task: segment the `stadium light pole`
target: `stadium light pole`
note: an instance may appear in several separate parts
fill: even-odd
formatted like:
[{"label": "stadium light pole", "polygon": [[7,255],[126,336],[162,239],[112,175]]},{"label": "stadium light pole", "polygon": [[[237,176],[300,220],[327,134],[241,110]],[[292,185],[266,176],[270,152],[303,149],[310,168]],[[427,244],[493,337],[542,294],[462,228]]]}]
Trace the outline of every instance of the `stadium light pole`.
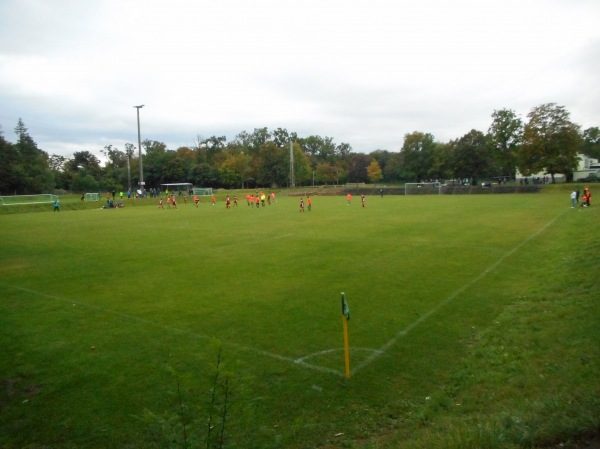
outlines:
[{"label": "stadium light pole", "polygon": [[140,174],[140,178],[139,182],[141,191],[142,191],[142,196],[145,192],[144,186],[145,184],[143,174],[142,156],[141,145],[140,122],[139,114],[140,108],[144,108],[144,105],[137,106],[132,106],[137,109],[137,119],[138,141],[139,160]]}]

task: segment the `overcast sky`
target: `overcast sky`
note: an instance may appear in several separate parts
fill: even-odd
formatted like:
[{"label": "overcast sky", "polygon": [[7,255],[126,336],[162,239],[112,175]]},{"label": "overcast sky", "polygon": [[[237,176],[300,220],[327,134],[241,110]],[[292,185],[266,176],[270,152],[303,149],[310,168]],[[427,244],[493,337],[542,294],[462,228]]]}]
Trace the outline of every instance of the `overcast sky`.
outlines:
[{"label": "overcast sky", "polygon": [[125,142],[137,143],[136,105],[146,105],[140,112],[142,138],[165,142],[170,150],[193,145],[200,138],[225,135],[230,142],[242,131],[283,128],[302,137],[317,135],[350,144],[354,152],[399,151],[406,133],[421,131],[433,134],[437,141],[448,142],[476,129],[486,133],[494,110],[509,108],[525,119],[531,108],[550,101],[566,107],[573,121],[585,128],[600,126],[600,0],[302,0],[0,0],[0,123],[5,138],[14,143],[16,122],[21,117],[38,147],[51,154],[70,156],[76,151],[91,151],[100,158],[100,150],[108,144],[123,150]]}]

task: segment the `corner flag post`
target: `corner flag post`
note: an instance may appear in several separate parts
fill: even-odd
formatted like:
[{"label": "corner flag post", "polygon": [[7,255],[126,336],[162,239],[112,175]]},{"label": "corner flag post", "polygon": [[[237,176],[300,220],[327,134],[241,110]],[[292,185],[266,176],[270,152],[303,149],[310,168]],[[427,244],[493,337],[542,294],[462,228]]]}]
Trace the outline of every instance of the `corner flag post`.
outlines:
[{"label": "corner flag post", "polygon": [[348,321],[350,318],[350,314],[344,291],[341,294],[342,315],[343,325],[344,341],[345,363],[345,374],[346,378],[350,378],[350,367],[349,346],[348,325]]}]

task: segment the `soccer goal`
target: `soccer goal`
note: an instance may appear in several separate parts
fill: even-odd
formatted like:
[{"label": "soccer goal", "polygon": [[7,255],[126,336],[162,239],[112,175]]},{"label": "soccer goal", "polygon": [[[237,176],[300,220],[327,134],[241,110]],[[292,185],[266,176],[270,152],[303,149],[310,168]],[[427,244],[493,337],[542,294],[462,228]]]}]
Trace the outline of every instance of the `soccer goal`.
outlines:
[{"label": "soccer goal", "polygon": [[193,188],[193,193],[194,195],[205,196],[209,196],[213,195],[213,189],[211,188]]},{"label": "soccer goal", "polygon": [[4,196],[0,196],[0,205],[4,206],[17,205],[33,204],[48,203],[52,203],[58,199],[58,195],[46,194],[38,194],[36,195],[20,195]]},{"label": "soccer goal", "polygon": [[100,201],[100,193],[85,193],[85,201]]},{"label": "soccer goal", "polygon": [[442,194],[442,184],[439,182],[424,182],[422,183],[405,183],[405,195],[424,194]]}]

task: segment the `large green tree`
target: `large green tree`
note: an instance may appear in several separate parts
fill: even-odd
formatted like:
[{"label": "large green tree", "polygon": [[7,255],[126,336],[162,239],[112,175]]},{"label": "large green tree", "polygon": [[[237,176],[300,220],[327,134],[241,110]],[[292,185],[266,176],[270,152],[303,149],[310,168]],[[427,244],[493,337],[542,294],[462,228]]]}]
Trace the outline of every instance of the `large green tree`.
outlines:
[{"label": "large green tree", "polygon": [[312,167],[315,168],[319,162],[334,162],[336,154],[336,146],[331,137],[323,137],[316,135],[312,135],[300,140],[301,145],[304,152],[310,159]]},{"label": "large green tree", "polygon": [[4,137],[0,127],[0,194],[6,195],[15,193],[20,187],[20,179],[22,172],[18,164],[19,159],[17,150],[12,143],[8,142]]},{"label": "large green tree", "polygon": [[289,149],[278,147],[275,142],[270,141],[261,145],[259,152],[255,161],[255,165],[256,181],[258,185],[263,187],[280,186],[286,185],[289,175],[289,164],[286,164],[286,153],[289,153]]},{"label": "large green tree", "polygon": [[581,152],[587,156],[596,159],[600,159],[600,128],[596,127],[592,127],[587,129],[583,132],[582,139],[582,143]]},{"label": "large green tree", "polygon": [[386,150],[379,150],[381,149],[370,152],[370,156],[377,162],[380,167],[382,171],[384,171],[386,167],[388,161],[391,157],[393,153],[390,152]]},{"label": "large green tree", "polygon": [[365,183],[369,181],[368,170],[367,170],[371,162],[371,157],[365,154],[359,153],[352,155],[348,166],[347,177],[347,181],[351,183]]},{"label": "large green tree", "polygon": [[17,142],[9,148],[5,148],[8,157],[6,163],[3,159],[2,163],[11,164],[8,169],[10,188],[15,190],[10,193],[25,194],[47,193],[52,192],[55,186],[55,179],[48,163],[49,158],[48,154],[38,148],[36,143],[30,135],[22,120],[23,119],[19,119],[15,131],[17,138]]},{"label": "large green tree", "polygon": [[101,182],[103,177],[104,171],[100,165],[100,161],[95,155],[88,151],[76,151],[73,155],[64,165],[64,171],[69,183],[69,187],[72,191],[84,193],[85,192],[98,192],[100,188],[109,190],[115,188],[112,181],[107,185]]},{"label": "large green tree", "polygon": [[561,172],[569,178],[578,165],[578,158],[577,153],[581,146],[580,128],[570,120],[570,114],[565,108],[554,103],[548,103],[533,108],[528,115],[529,120],[524,128],[523,137],[523,143],[519,152],[519,170],[526,175],[542,171],[549,174],[555,183],[554,175]]},{"label": "large green tree", "polygon": [[279,148],[289,148],[289,142],[295,142],[299,139],[295,132],[289,132],[284,128],[278,128],[272,133],[273,140]]},{"label": "large green tree", "polygon": [[385,165],[383,168],[383,175],[384,179],[388,182],[399,182],[402,178],[402,172],[401,168],[402,160],[400,153],[395,152],[390,154],[390,156],[387,160]]},{"label": "large green tree", "polygon": [[317,164],[315,171],[315,181],[319,184],[326,184],[324,185],[333,184],[337,184],[339,179],[340,168],[326,162],[322,162]]},{"label": "large green tree", "polygon": [[420,132],[413,132],[404,136],[404,143],[401,150],[401,161],[403,178],[417,181],[421,181],[431,178],[430,173],[433,163],[434,150],[435,148],[434,138],[432,134]]},{"label": "large green tree", "polygon": [[442,180],[453,178],[453,172],[450,165],[451,155],[449,143],[436,142],[434,149],[430,174],[431,178]]},{"label": "large green tree", "polygon": [[129,186],[128,177],[128,158],[127,153],[116,148],[111,145],[106,145],[101,152],[107,158],[107,162],[105,165],[103,170],[104,174],[102,183],[107,186],[114,185],[115,189],[121,190]]},{"label": "large green tree", "polygon": [[[165,143],[158,141],[146,139],[142,142],[142,146],[146,149],[146,153],[143,157],[143,164],[144,180],[146,184],[146,189],[153,187],[160,187],[160,184],[168,182],[166,178],[168,169],[167,165],[169,158],[168,151]],[[135,158],[135,151],[131,163],[132,183],[135,190],[139,182],[139,167],[138,158]],[[178,181],[170,181],[173,182],[180,182]]]},{"label": "large green tree", "polygon": [[219,170],[211,165],[207,163],[196,164],[192,169],[191,178],[190,182],[199,187],[218,187],[220,182],[220,177]]},{"label": "large green tree", "polygon": [[523,130],[523,122],[512,109],[502,109],[500,110],[495,110],[492,115],[493,120],[488,131],[490,142],[495,152],[495,157],[499,172],[498,175],[511,178],[515,176],[517,165],[517,153],[522,140]]},{"label": "large green tree", "polygon": [[[312,170],[309,159],[302,149],[299,143],[293,143],[294,167],[294,181],[296,186],[306,185],[312,176]],[[290,167],[290,158],[289,151],[286,151],[284,158],[284,162],[287,167]],[[290,185],[291,179],[289,175],[289,169],[288,171],[288,185]]]},{"label": "large green tree", "polygon": [[492,176],[496,171],[494,164],[494,159],[490,148],[489,139],[481,132],[476,130],[472,130],[459,139],[450,142],[450,167],[456,178],[464,179],[469,178],[473,184],[480,178],[486,178]]},{"label": "large green tree", "polygon": [[348,159],[352,152],[352,148],[350,144],[342,142],[336,146],[335,152],[337,157],[342,160],[344,160]]}]

